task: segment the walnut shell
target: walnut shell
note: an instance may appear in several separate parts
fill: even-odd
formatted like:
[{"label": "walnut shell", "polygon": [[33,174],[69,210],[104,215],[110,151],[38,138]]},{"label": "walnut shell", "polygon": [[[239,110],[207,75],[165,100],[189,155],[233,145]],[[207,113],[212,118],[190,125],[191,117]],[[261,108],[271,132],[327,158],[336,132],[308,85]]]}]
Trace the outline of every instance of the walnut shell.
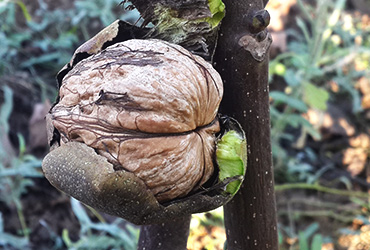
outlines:
[{"label": "walnut shell", "polygon": [[135,39],[115,44],[77,63],[64,77],[59,92],[59,101],[52,109],[50,113],[52,124],[61,135],[60,143],[63,145],[73,141],[82,142],[95,150],[113,164],[116,171],[125,170],[140,178],[159,201],[164,202],[184,196],[197,189],[209,179],[214,170],[214,152],[216,140],[215,134],[220,130],[216,117],[223,92],[222,81],[219,75],[210,64],[179,46],[158,40],[141,40]]}]

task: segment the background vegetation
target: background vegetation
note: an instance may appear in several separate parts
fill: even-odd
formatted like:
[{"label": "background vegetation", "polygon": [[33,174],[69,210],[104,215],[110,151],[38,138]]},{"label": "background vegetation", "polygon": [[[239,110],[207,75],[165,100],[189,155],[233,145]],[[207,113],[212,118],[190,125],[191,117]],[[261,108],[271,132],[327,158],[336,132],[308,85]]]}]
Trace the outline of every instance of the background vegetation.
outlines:
[{"label": "background vegetation", "polygon": [[[271,52],[270,75],[271,117],[272,128],[271,135],[275,172],[279,225],[280,249],[370,249],[370,166],[369,162],[370,146],[370,13],[368,0],[343,0],[315,1],[293,0],[285,1],[271,0],[268,6],[272,19],[270,28],[275,40]],[[56,95],[55,74],[68,62],[76,47],[117,18],[137,22],[138,13],[125,11],[119,0],[57,0],[0,0],[0,249],[135,249],[138,236],[138,228],[122,220],[101,214],[60,193],[50,186],[41,173],[41,160],[47,151],[44,117]],[[223,249],[225,237],[222,221],[222,208],[210,213],[195,215],[191,224],[191,232],[188,245],[188,249]]]}]

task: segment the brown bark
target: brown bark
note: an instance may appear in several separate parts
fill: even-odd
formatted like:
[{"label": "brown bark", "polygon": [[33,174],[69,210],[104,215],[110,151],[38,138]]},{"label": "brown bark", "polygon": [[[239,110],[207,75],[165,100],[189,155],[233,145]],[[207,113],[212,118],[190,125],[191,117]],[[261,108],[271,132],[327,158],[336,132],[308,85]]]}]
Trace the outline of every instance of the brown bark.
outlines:
[{"label": "brown bark", "polygon": [[[248,148],[248,161],[246,177],[241,188],[232,201],[225,206],[225,224],[227,235],[227,249],[231,250],[242,249],[278,249],[276,214],[272,161],[271,156],[268,81],[268,50],[270,39],[269,35],[263,30],[267,25],[269,21],[268,13],[262,10],[266,1],[256,0],[224,0],[227,12],[221,27],[218,44],[215,55],[215,68],[220,72],[224,82],[225,93],[221,106],[221,112],[237,119],[241,124],[246,133]],[[258,49],[264,53],[255,53]]]}]

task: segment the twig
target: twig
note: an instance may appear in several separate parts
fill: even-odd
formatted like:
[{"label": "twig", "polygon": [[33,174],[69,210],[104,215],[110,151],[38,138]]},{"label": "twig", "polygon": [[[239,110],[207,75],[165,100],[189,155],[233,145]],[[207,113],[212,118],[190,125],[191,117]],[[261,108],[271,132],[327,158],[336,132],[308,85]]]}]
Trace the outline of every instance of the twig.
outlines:
[{"label": "twig", "polygon": [[311,217],[329,217],[341,222],[346,223],[350,223],[353,221],[354,217],[352,216],[343,216],[334,212],[335,211],[325,210],[309,211],[291,210],[285,211],[287,210],[280,210],[278,213],[279,216],[285,215],[289,216],[290,214],[295,216],[292,217],[302,216]]},{"label": "twig", "polygon": [[275,187],[275,191],[282,191],[292,189],[304,189],[315,190],[319,191],[338,195],[354,197],[365,198],[369,198],[370,194],[368,194],[364,192],[347,190],[341,190],[327,187],[317,184],[297,183],[290,183],[288,184],[276,185]]}]

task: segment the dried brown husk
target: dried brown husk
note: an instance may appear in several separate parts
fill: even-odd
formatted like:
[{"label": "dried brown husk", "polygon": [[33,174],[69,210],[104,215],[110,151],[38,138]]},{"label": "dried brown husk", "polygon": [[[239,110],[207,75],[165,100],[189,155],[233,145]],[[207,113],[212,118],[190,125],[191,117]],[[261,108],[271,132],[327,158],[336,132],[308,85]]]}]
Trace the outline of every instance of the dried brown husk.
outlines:
[{"label": "dried brown husk", "polygon": [[59,93],[60,99],[51,111],[52,125],[61,133],[61,145],[73,141],[82,142],[91,147],[113,164],[116,171],[124,170],[133,173],[142,180],[158,200],[162,202],[185,196],[206,182],[214,171],[214,162],[215,135],[220,129],[216,118],[218,107],[222,97],[223,91],[221,78],[210,64],[179,46],[156,40],[130,40],[111,46],[99,53],[81,61],[63,78]]}]

